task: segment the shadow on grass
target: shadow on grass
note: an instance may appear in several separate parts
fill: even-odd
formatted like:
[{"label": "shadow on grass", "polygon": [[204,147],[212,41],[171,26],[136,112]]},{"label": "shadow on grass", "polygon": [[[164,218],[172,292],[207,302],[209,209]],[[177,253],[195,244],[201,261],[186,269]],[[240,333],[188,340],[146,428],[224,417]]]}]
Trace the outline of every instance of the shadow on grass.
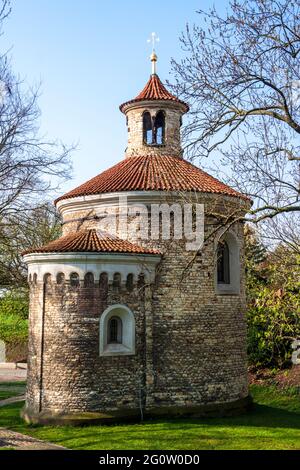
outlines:
[{"label": "shadow on grass", "polygon": [[[141,432],[143,427],[148,430],[149,427],[175,428],[187,429],[205,425],[210,426],[218,425],[222,427],[227,426],[245,426],[287,428],[300,429],[300,413],[286,410],[262,404],[255,404],[254,409],[243,415],[233,417],[193,419],[186,418],[178,419],[149,419],[143,422],[129,423],[112,424],[70,427],[64,426],[55,428],[58,429],[81,430],[81,433],[90,429],[103,429],[112,430],[113,427],[115,432],[122,432],[123,428],[132,428],[137,432]],[[24,426],[24,423],[19,414],[24,404],[25,403],[22,402],[9,405],[0,410],[0,426],[5,427],[19,425]],[[37,429],[49,428],[52,426],[45,427],[37,425],[27,425],[28,428]]]},{"label": "shadow on grass", "polygon": [[198,429],[201,433],[201,428],[219,427],[222,428],[249,427],[266,428],[276,428],[300,430],[300,414],[271,406],[256,404],[252,411],[240,416],[221,418],[185,419],[155,419],[142,422],[126,424],[127,423],[97,426],[73,427],[62,427],[31,425],[25,425],[20,416],[20,411],[24,403],[15,403],[0,409],[0,427],[5,427],[16,430],[21,428],[34,433],[36,429],[42,436],[44,428],[46,434],[54,428],[57,435],[56,442],[62,438],[65,443],[69,440],[75,439],[80,436],[84,438],[95,438],[97,434],[104,436],[109,433],[111,440],[118,439],[118,435],[126,433],[135,434],[139,434],[141,440],[145,432],[145,439],[150,439],[149,433],[156,435],[172,431],[176,431],[180,433],[188,434]]},{"label": "shadow on grass", "polygon": [[262,404],[256,404],[253,410],[247,414],[228,418],[149,420],[139,423],[76,427],[33,426],[24,424],[19,415],[23,403],[14,403],[0,410],[0,426],[26,434],[36,438],[62,445],[71,449],[120,449],[150,449],[154,450],[167,449],[196,449],[247,448],[257,449],[272,448],[298,448],[300,424],[300,413]]},{"label": "shadow on grass", "polygon": [[[198,424],[210,424],[224,426],[249,426],[275,428],[287,428],[300,429],[300,413],[286,410],[267,405],[259,404],[255,404],[252,410],[245,414],[239,416],[224,418],[216,418],[200,420],[196,420]],[[192,424],[192,420],[184,421],[188,423]]]}]

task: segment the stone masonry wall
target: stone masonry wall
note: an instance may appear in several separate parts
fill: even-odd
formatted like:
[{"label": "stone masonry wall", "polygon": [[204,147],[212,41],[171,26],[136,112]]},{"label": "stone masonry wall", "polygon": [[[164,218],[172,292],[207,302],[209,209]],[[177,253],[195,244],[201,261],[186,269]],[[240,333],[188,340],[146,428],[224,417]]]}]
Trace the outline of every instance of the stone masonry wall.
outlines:
[{"label": "stone masonry wall", "polygon": [[[185,253],[184,247],[177,243],[169,245],[160,268],[153,296],[153,335],[155,343],[153,361],[155,373],[155,380],[153,398],[153,406],[190,406],[211,403],[221,403],[246,397],[248,393],[247,370],[244,278],[243,267],[241,271],[241,295],[217,295],[215,288],[215,268],[213,243],[208,243],[190,266],[186,268],[194,255]],[[236,232],[243,254],[242,227],[236,227]]]},{"label": "stone masonry wall", "polygon": [[[180,192],[171,196],[166,195],[160,199],[160,204],[167,204],[171,205],[177,202],[181,204],[190,203],[195,203],[204,204],[206,215],[217,215],[224,217],[231,214],[235,217],[240,213],[245,213],[245,205],[241,200],[228,196],[213,194],[184,194]],[[63,211],[62,215],[63,221],[62,230],[64,235],[76,232],[80,230],[103,227],[102,224],[104,212],[108,214],[114,213],[118,216],[118,197],[110,206],[106,203],[102,202],[91,209],[88,204],[88,196],[87,199],[87,207],[78,209],[75,208],[71,211]],[[134,210],[135,206],[138,214],[139,212],[139,203],[131,202],[130,195],[128,198],[128,205]],[[136,235],[128,238],[133,242],[135,241],[143,245],[143,240],[139,240]],[[145,204],[149,207],[154,202],[149,195],[149,203]],[[112,233],[109,226],[106,226],[105,231]],[[144,246],[149,246],[152,242],[151,238]],[[118,231],[118,236],[124,238],[122,232]],[[128,196],[129,193],[124,193]],[[127,239],[127,234],[124,235]]]},{"label": "stone masonry wall", "polygon": [[40,394],[41,362],[42,349],[41,345],[42,331],[42,324],[43,320],[42,316],[43,308],[43,284],[38,285],[32,282],[30,286],[29,321],[28,359],[27,366],[27,383],[26,400],[27,402],[35,413],[39,413],[40,407]]},{"label": "stone masonry wall", "polygon": [[[182,156],[183,151],[181,147],[180,136],[181,117],[183,113],[180,105],[167,102],[161,101],[159,102],[148,102],[146,108],[142,104],[133,106],[126,112],[128,135],[128,146],[126,150],[126,156],[129,157],[134,156],[165,155]],[[152,118],[160,111],[165,112],[165,140],[164,145],[156,146],[158,145],[146,145],[143,141],[143,115],[145,111],[149,112]]]},{"label": "stone masonry wall", "polygon": [[[35,352],[40,352],[40,330],[37,326],[42,313],[38,304],[33,305],[30,312],[31,332],[31,350],[28,377],[27,407],[37,412],[48,412],[57,413],[134,408],[139,409],[145,380],[143,363],[145,355],[144,330],[145,326],[144,309],[144,287],[142,283],[135,285],[131,292],[123,285],[119,287],[110,285],[106,288],[103,282],[89,287],[79,286],[71,286],[66,280],[61,286],[52,280],[46,284],[45,314],[42,378],[39,359]],[[117,303],[126,304],[134,313],[136,324],[136,354],[132,356],[121,356],[115,357],[99,356],[99,318],[108,305]],[[43,289],[42,283],[31,284],[31,295],[33,302]],[[39,399],[38,387],[41,382],[43,391],[40,409],[38,409]]]},{"label": "stone masonry wall", "polygon": [[[30,340],[30,353],[28,395],[28,406],[37,409],[38,403],[38,384],[42,383],[43,395],[39,405],[43,411],[60,412],[100,411],[119,409],[138,409],[142,402],[146,408],[188,406],[230,402],[247,396],[245,296],[243,223],[235,223],[230,230],[235,236],[240,252],[240,267],[241,289],[239,294],[217,295],[215,283],[216,258],[215,253],[215,237],[208,239],[198,254],[186,251],[185,240],[164,241],[160,240],[137,240],[131,233],[131,240],[147,246],[155,246],[164,253],[157,270],[155,285],[145,287],[145,291],[136,285],[131,293],[123,284],[120,289],[110,285],[106,294],[99,285],[71,287],[66,280],[62,286],[53,281],[46,285],[44,308],[44,348],[42,368],[40,361],[41,309],[43,293],[42,284],[31,285]],[[135,356],[99,357],[99,319],[106,307],[117,303],[126,304],[134,314],[136,322],[136,352]],[[212,214],[218,210],[224,212],[225,199],[205,196],[206,209],[205,230],[208,235],[214,228],[215,220]],[[226,210],[235,212],[240,204],[232,197]]]}]

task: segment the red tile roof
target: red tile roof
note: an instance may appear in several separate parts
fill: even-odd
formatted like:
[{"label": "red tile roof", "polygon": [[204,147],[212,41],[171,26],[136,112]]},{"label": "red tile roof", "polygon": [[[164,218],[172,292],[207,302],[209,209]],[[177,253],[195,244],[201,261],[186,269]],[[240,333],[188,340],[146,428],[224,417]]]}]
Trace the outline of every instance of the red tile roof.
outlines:
[{"label": "red tile roof", "polygon": [[71,252],[107,253],[120,253],[143,254],[160,254],[158,250],[148,248],[144,248],[140,246],[118,238],[95,229],[89,229],[69,234],[51,242],[41,247],[33,248],[22,253],[24,255],[32,253]]},{"label": "red tile roof", "polygon": [[194,191],[208,193],[216,193],[248,199],[246,196],[236,191],[182,158],[171,156],[138,156],[136,157],[128,157],[102,173],[57,199],[55,203],[61,200],[79,196],[92,195],[104,193],[128,191],[146,191],[151,190],[174,191]]},{"label": "red tile roof", "polygon": [[185,112],[189,111],[189,106],[184,102],[180,100],[175,96],[173,95],[165,88],[157,74],[152,74],[150,78],[143,90],[139,94],[137,97],[120,105],[120,109],[122,113],[126,105],[141,101],[148,100],[161,100],[174,101],[181,104],[185,106]]}]

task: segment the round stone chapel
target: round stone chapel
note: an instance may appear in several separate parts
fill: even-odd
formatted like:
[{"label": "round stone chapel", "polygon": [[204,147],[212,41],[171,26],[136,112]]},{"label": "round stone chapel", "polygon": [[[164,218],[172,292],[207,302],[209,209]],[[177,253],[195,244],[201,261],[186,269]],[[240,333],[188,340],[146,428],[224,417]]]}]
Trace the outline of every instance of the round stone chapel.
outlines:
[{"label": "round stone chapel", "polygon": [[[180,136],[183,115],[189,111],[189,106],[167,90],[156,73],[156,56],[154,52],[151,57],[153,68],[149,81],[137,97],[122,104],[119,109],[125,115],[128,134],[128,143],[124,158],[118,163],[92,179],[57,199],[55,203],[62,219],[62,237],[42,247],[35,247],[25,253],[30,291],[29,348],[27,393],[23,416],[30,423],[75,424],[85,422],[105,422],[161,416],[166,417],[224,415],[245,411],[250,403],[247,378],[243,218],[251,203],[247,197],[224,184],[184,159]],[[191,219],[190,230],[185,229],[189,215]]]}]

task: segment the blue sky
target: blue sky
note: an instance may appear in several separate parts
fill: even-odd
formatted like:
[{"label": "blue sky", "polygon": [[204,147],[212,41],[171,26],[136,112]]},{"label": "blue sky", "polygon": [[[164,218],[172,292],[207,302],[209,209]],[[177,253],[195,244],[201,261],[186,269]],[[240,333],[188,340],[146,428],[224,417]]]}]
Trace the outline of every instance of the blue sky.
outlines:
[{"label": "blue sky", "polygon": [[[196,10],[207,6],[206,1],[153,0],[149,3],[135,0],[113,0],[109,2],[101,0],[13,0],[12,14],[6,22],[1,40],[2,50],[11,49],[13,69],[30,85],[42,82],[39,103],[42,112],[41,125],[42,133],[52,138],[58,138],[67,144],[78,142],[78,149],[72,156],[74,170],[72,179],[61,186],[59,194],[69,190],[94,176],[123,158],[126,145],[126,132],[125,119],[118,108],[121,103],[136,96],[148,80],[150,73],[149,57],[151,49],[147,39],[152,31],[156,31],[161,39],[156,51],[159,57],[158,72],[162,80],[170,79],[170,57],[181,58],[179,37],[187,22],[192,23],[199,20]],[[214,2],[220,10],[224,5],[223,1]]]}]

